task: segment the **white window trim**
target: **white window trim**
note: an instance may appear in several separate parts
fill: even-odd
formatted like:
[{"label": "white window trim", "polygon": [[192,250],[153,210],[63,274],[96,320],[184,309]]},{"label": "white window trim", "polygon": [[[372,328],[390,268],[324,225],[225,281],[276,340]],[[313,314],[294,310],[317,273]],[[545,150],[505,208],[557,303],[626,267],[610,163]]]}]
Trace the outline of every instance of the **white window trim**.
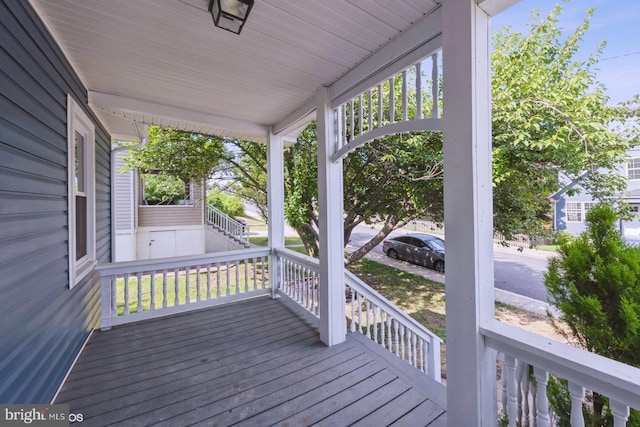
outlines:
[{"label": "white window trim", "polygon": [[[584,222],[584,216],[583,203],[581,202],[572,202],[570,201],[566,203],[565,208],[565,214],[566,222],[569,223],[580,223]],[[581,219],[579,220],[575,220],[569,219],[569,209],[568,205],[570,204],[579,206],[578,207],[577,212],[579,215]]]},{"label": "white window trim", "polygon": [[634,168],[629,167],[629,163],[634,161],[640,159],[640,157],[628,157],[626,162],[625,163],[626,173],[625,175],[628,180],[635,181],[640,180],[640,178],[633,178],[629,176],[631,170],[637,171],[640,167],[632,167]]},{"label": "white window trim", "polygon": [[[96,219],[95,186],[95,126],[88,116],[69,94],[67,100],[67,123],[68,139],[67,143],[68,155],[68,196],[69,250],[68,254],[69,260],[69,287],[72,288],[90,273],[96,265]],[[84,160],[86,167],[85,173],[87,202],[87,255],[81,259],[76,261],[76,239],[75,214],[76,210],[75,201],[75,132],[81,133],[85,141]]]}]

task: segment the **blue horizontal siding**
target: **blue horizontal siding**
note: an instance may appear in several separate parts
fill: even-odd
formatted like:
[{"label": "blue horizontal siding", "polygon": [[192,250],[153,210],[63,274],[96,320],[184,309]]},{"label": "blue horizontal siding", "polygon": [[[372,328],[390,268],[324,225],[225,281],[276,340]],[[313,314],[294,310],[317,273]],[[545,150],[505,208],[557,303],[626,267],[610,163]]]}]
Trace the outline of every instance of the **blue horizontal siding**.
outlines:
[{"label": "blue horizontal siding", "polygon": [[16,0],[0,0],[0,111],[0,272],[0,403],[49,403],[90,331],[99,324],[99,276],[94,272],[70,290],[68,279],[68,259],[67,128],[67,94],[71,94],[96,124],[96,174],[97,254],[99,262],[109,262],[111,253],[110,136],[87,107],[86,90],[59,48],[27,1]]}]

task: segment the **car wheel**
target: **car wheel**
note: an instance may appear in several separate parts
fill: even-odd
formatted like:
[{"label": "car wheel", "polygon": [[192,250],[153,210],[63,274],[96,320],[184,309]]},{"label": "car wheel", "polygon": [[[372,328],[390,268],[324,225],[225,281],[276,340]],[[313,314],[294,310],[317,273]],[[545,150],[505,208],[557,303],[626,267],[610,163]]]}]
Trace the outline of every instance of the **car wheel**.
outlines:
[{"label": "car wheel", "polygon": [[434,264],[434,268],[437,272],[442,273],[446,272],[445,271],[445,266],[443,261],[436,261]]},{"label": "car wheel", "polygon": [[398,255],[395,249],[389,249],[387,253],[387,254],[390,258],[397,259],[398,259]]}]

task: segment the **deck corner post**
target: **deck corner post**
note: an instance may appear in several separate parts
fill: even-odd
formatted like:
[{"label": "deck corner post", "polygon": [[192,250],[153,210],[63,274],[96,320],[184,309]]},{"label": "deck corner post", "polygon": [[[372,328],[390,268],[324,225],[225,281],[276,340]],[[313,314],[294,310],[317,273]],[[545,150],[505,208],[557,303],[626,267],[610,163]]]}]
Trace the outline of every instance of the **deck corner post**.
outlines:
[{"label": "deck corner post", "polygon": [[273,250],[284,247],[284,162],[283,152],[284,148],[283,137],[269,132],[267,146],[267,193],[268,215],[268,244],[272,251],[269,260],[269,281],[271,288],[272,298],[278,298],[277,291],[280,287],[281,275],[277,256]]},{"label": "deck corner post", "polygon": [[329,90],[325,87],[318,91],[317,97],[318,183],[320,260],[319,291],[320,311],[320,339],[326,344],[331,346],[343,342],[346,337],[346,325],[344,297],[345,293],[343,226],[343,178],[342,160],[332,161],[332,157],[337,150],[337,138],[336,121],[329,94]]},{"label": "deck corner post", "polygon": [[465,402],[465,411],[449,411],[447,421],[449,426],[496,426],[497,419],[496,352],[487,346],[480,328],[494,317],[493,236],[492,176],[491,167],[491,101],[489,16],[477,4],[477,0],[456,0],[443,2],[442,22],[443,34],[443,83],[445,95],[443,121],[444,149],[444,198],[447,257],[456,260],[456,267],[446,269],[446,278],[447,384],[447,401],[454,405],[458,402]]}]

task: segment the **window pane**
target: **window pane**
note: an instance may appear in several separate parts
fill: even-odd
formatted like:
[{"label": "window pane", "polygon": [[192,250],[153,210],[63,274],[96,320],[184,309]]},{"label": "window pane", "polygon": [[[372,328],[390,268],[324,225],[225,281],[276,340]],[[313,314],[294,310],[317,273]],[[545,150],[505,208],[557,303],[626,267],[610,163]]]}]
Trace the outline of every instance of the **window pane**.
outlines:
[{"label": "window pane", "polygon": [[76,229],[76,261],[87,255],[87,196],[76,195],[75,199]]},{"label": "window pane", "polygon": [[84,152],[85,150],[84,137],[80,133],[76,131],[75,134],[75,191],[84,193],[86,189],[85,188],[85,156]]},{"label": "window pane", "polygon": [[566,203],[566,211],[567,221],[572,222],[582,222],[582,209],[581,203]]}]

